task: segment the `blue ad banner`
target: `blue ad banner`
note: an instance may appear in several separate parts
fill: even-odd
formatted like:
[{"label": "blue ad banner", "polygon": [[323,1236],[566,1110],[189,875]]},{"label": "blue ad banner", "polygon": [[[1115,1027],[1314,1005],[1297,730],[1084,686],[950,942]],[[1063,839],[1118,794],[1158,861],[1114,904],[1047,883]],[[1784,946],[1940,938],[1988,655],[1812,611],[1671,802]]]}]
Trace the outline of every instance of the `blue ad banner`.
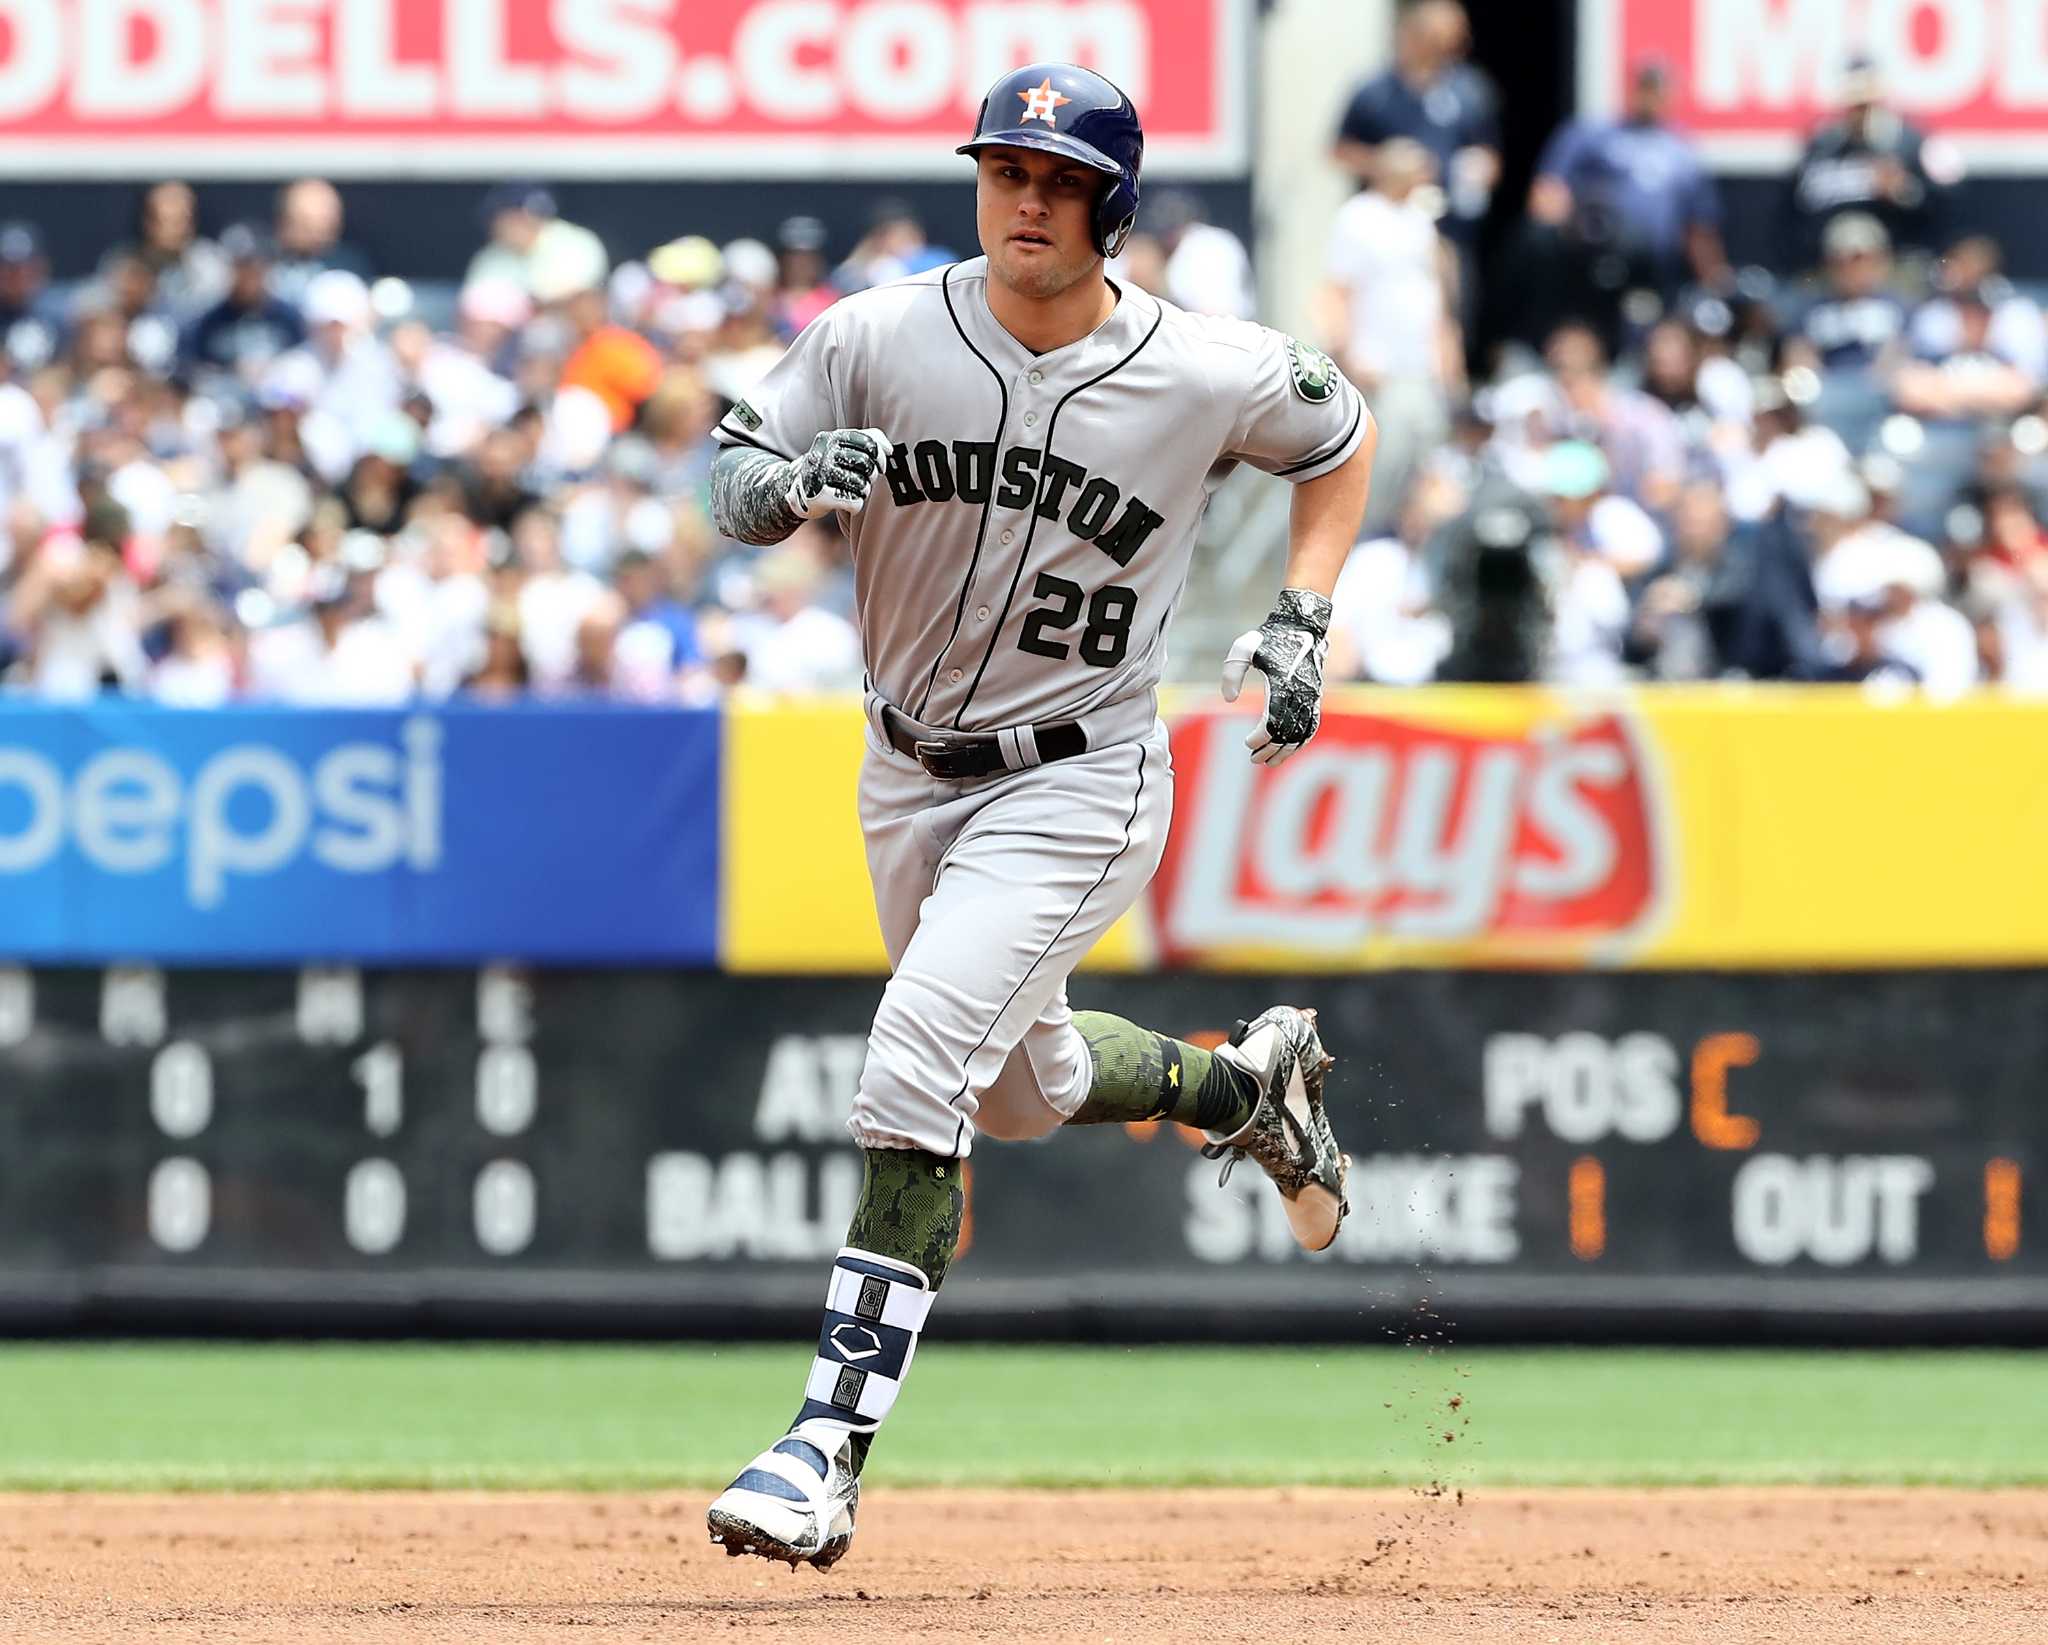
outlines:
[{"label": "blue ad banner", "polygon": [[398,711],[171,710],[112,700],[74,707],[0,703],[0,957],[17,959],[300,962],[311,959],[716,964],[718,934],[721,731],[717,712],[535,705]]}]

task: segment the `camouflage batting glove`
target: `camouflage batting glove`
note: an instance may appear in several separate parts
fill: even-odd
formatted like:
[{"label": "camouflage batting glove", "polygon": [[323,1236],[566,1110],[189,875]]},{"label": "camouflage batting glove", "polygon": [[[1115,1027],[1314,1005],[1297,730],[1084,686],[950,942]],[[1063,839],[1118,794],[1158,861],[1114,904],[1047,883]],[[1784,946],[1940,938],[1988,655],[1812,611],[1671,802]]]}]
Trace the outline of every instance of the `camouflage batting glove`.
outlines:
[{"label": "camouflage batting glove", "polygon": [[1283,588],[1272,612],[1260,626],[1239,636],[1229,649],[1223,669],[1222,694],[1226,702],[1236,702],[1250,668],[1257,668],[1266,679],[1266,707],[1261,722],[1245,740],[1255,763],[1278,764],[1310,741],[1319,725],[1328,629],[1333,608],[1330,600],[1309,590]]},{"label": "camouflage batting glove", "polygon": [[818,435],[807,452],[796,463],[786,498],[789,509],[800,518],[816,520],[832,512],[858,513],[863,507],[878,474],[889,458],[891,443],[879,428],[830,430]]}]

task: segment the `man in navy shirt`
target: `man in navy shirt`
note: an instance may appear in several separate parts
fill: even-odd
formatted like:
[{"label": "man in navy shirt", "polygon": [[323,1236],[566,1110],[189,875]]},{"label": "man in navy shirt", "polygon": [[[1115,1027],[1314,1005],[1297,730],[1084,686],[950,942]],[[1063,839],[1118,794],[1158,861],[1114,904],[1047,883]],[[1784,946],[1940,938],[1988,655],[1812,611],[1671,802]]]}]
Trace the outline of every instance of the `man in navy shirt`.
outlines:
[{"label": "man in navy shirt", "polygon": [[272,360],[304,341],[306,332],[300,311],[272,295],[267,284],[275,252],[263,230],[247,225],[236,225],[224,233],[219,244],[233,267],[229,292],[188,330],[182,350],[188,372],[197,380],[228,377],[248,389]]},{"label": "man in navy shirt", "polygon": [[1468,295],[1472,288],[1472,254],[1500,172],[1500,134],[1497,93],[1485,76],[1463,60],[1469,41],[1469,22],[1459,0],[1415,0],[1400,13],[1392,69],[1360,85],[1344,112],[1335,143],[1336,161],[1364,187],[1372,182],[1375,149],[1390,138],[1410,137],[1432,152],[1447,204],[1439,229],[1460,252]]},{"label": "man in navy shirt", "polygon": [[1907,306],[1892,285],[1893,265],[1889,238],[1877,218],[1864,213],[1845,213],[1831,220],[1823,236],[1825,285],[1786,317],[1784,358],[1787,366],[1808,366],[1824,373],[1872,373],[1893,365],[1901,349],[1907,323]]},{"label": "man in navy shirt", "polygon": [[1664,121],[1670,94],[1670,72],[1663,63],[1651,59],[1636,67],[1626,112],[1620,121],[1573,120],[1552,136],[1540,159],[1528,202],[1533,249],[1552,275],[1550,300],[1598,321],[1611,346],[1619,344],[1618,319],[1628,293],[1638,289],[1656,296],[1644,319],[1653,321],[1690,277],[1715,290],[1727,284],[1728,268],[1719,230],[1719,205],[1715,185],[1686,137]]},{"label": "man in navy shirt", "polygon": [[1963,172],[1960,157],[1951,143],[1927,135],[1888,106],[1881,74],[1873,58],[1859,54],[1846,63],[1841,86],[1842,114],[1818,127],[1787,183],[1785,206],[1791,255],[1804,268],[1825,253],[1823,239],[1827,226],[1844,212],[1875,216],[1895,245],[1911,253],[1930,254],[1940,245],[1949,221],[1951,195]]}]

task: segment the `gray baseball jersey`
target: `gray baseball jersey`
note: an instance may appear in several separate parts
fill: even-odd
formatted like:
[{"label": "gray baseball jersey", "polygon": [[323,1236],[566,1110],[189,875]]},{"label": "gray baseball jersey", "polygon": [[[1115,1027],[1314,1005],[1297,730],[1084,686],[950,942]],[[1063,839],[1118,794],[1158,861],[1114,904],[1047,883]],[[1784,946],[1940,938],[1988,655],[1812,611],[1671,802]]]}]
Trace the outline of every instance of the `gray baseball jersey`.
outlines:
[{"label": "gray baseball jersey", "polygon": [[[1366,422],[1360,397],[1325,357],[1257,324],[1189,315],[1128,285],[1102,328],[1067,347],[1034,357],[999,325],[985,301],[985,260],[977,259],[842,300],[805,330],[760,387],[722,422],[717,437],[796,460],[825,430],[879,428],[893,448],[860,513],[842,517],[853,546],[858,615],[872,691],[859,803],[879,919],[892,970],[874,1025],[850,1129],[861,1145],[967,1155],[977,1129],[1008,1139],[1038,1135],[1062,1122],[1087,1096],[1090,1054],[1071,1021],[1065,982],[1074,965],[1140,894],[1161,859],[1171,807],[1171,763],[1151,695],[1208,496],[1239,460],[1299,481],[1333,470],[1357,449]],[[936,780],[876,734],[878,703],[896,708],[919,733],[988,732],[1082,717],[1088,734],[1085,753],[964,783]]]},{"label": "gray baseball jersey", "polygon": [[716,437],[797,459],[823,430],[878,427],[893,443],[885,479],[846,525],[853,549],[858,617],[869,677],[879,696],[921,722],[972,732],[1072,717],[1151,689],[1163,668],[1166,627],[1183,590],[1201,518],[1213,489],[1240,460],[1298,482],[1337,468],[1358,446],[1364,422],[1362,399],[1323,355],[1256,323],[1189,314],[1126,284],[1112,316],[1091,336],[1034,356],[996,321],[986,301],[986,259],[976,258],[839,301],[803,332],[763,383],[722,421]]}]

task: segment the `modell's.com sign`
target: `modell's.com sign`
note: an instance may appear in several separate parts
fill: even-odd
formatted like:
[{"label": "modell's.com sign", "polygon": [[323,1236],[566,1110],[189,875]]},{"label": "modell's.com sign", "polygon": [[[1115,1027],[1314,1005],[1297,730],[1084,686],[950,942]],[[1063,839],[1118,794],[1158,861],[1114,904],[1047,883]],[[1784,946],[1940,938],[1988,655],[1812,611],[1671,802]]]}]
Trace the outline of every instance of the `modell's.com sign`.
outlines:
[{"label": "modell's.com sign", "polygon": [[2048,135],[2048,7],[2040,0],[1578,0],[1578,104],[1583,115],[1616,116],[1626,107],[1630,75],[1645,61],[1660,61],[1672,74],[1669,118],[1690,135],[1716,169],[1778,174],[1788,167],[1816,124],[1839,112],[1848,61],[1865,57],[1875,66],[1887,103],[1939,139],[1938,162],[1984,172],[2035,173],[2044,168],[2043,141]]},{"label": "modell's.com sign", "polygon": [[1669,886],[1670,865],[1660,843],[1661,788],[1638,741],[1620,714],[1568,715],[1485,729],[1364,713],[1334,712],[1309,747],[1278,767],[1256,767],[1244,756],[1242,716],[1204,713],[1175,721],[1176,816],[1152,901],[1153,937],[1166,963],[1226,963],[1263,950],[1307,951],[1366,964],[1436,951],[1464,962],[1537,958],[1622,959],[1649,931]]},{"label": "modell's.com sign", "polygon": [[1145,113],[1148,166],[1174,175],[1237,175],[1247,163],[1248,8],[1243,0],[569,0],[0,0],[0,157],[35,175],[264,175],[314,169],[335,175],[500,177],[523,169],[549,176],[959,176],[954,148],[991,80],[1022,62],[1074,61],[1099,69],[1131,93]]}]

